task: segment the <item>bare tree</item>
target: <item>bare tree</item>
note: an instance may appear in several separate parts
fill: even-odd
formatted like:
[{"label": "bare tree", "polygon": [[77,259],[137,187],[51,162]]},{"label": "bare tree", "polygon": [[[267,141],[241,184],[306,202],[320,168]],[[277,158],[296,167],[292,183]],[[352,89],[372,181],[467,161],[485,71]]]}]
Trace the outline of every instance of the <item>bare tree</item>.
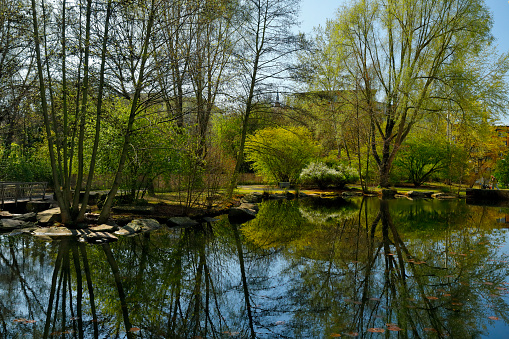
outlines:
[{"label": "bare tree", "polygon": [[293,34],[290,29],[297,23],[296,17],[299,7],[299,0],[246,0],[242,2],[242,6],[245,23],[239,33],[242,37],[239,43],[237,55],[238,70],[241,77],[238,81],[240,90],[239,97],[242,103],[242,129],[240,133],[240,145],[236,159],[236,166],[228,190],[228,197],[231,197],[236,186],[239,171],[244,160],[244,147],[250,118],[256,103],[268,92],[274,92],[274,82],[285,80],[289,66],[289,57],[300,48],[300,37]]}]

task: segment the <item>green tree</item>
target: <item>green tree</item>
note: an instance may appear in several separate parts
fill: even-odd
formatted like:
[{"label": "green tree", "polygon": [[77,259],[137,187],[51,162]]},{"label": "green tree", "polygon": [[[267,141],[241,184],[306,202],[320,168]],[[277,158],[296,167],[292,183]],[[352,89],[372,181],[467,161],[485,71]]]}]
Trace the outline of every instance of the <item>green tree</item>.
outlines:
[{"label": "green tree", "polygon": [[424,135],[409,137],[401,147],[395,161],[394,171],[400,171],[403,176],[410,181],[417,187],[421,185],[433,175],[448,168],[450,163],[449,160],[453,157],[453,153],[458,153],[459,149],[455,145],[450,143],[444,138],[438,136]]},{"label": "green tree", "polygon": [[[414,1],[398,0],[357,0],[340,10],[332,29],[330,45],[335,49],[335,58],[341,65],[338,75],[342,77],[344,86],[360,90],[369,116],[372,152],[379,169],[379,184],[384,187],[389,186],[389,174],[399,149],[416,124],[429,115],[458,113],[467,111],[478,116],[485,113],[494,114],[503,112],[507,99],[507,86],[503,85],[508,63],[507,56],[497,57],[489,46],[493,39],[490,31],[492,23],[491,16],[483,0],[418,0]],[[489,109],[476,109],[476,103],[491,103]],[[482,88],[491,83],[488,91]]]},{"label": "green tree", "polygon": [[509,152],[507,152],[504,157],[497,162],[496,167],[494,174],[495,178],[498,180],[500,188],[509,188]]},{"label": "green tree", "polygon": [[[156,18],[161,2],[154,0],[137,3],[118,3],[87,0],[83,8],[70,7],[66,0],[53,3],[31,0],[32,20],[40,100],[55,188],[55,194],[61,210],[63,224],[76,224],[83,220],[95,170],[103,111],[102,103],[105,92],[106,83],[130,100],[129,116],[121,137],[123,141],[114,179],[99,220],[103,223],[109,216],[113,200],[118,190],[130,146],[130,140],[136,116],[142,111],[141,94],[149,81],[147,68],[153,50],[151,46]],[[77,80],[77,93],[75,97],[71,97],[70,82],[66,77],[71,73]],[[71,177],[77,172],[75,191],[86,190],[82,200],[79,193],[72,196]],[[92,136],[93,144],[91,151],[85,149],[86,134]],[[86,151],[91,153],[89,162],[85,163]],[[92,97],[92,93],[97,93],[97,97]],[[99,79],[91,78],[96,74]],[[109,72],[105,72],[108,63]],[[61,100],[61,107],[56,104]],[[94,124],[86,124],[91,120]]]},{"label": "green tree", "polygon": [[253,135],[247,137],[245,146],[246,156],[246,160],[253,162],[253,168],[267,180],[271,182],[286,181],[293,183],[297,183],[302,169],[311,161],[318,156],[319,150],[318,144],[313,140],[310,132],[306,129],[302,127],[291,127],[287,128],[268,128],[258,131]]}]

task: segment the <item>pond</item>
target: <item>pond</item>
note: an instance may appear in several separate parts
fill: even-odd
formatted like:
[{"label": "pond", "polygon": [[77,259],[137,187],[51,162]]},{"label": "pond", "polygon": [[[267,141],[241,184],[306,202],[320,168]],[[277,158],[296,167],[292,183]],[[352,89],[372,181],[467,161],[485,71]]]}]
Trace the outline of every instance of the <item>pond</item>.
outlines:
[{"label": "pond", "polygon": [[48,241],[24,235],[0,235],[0,338],[331,338],[335,337],[382,338],[502,338],[509,329],[509,239],[504,208],[468,205],[462,200],[380,200],[376,198],[356,198],[345,200],[339,199],[280,200],[261,203],[257,218],[243,225],[231,225],[225,217],[196,229],[163,229],[150,233],[121,238],[118,242],[99,245],[80,243],[71,239]]}]

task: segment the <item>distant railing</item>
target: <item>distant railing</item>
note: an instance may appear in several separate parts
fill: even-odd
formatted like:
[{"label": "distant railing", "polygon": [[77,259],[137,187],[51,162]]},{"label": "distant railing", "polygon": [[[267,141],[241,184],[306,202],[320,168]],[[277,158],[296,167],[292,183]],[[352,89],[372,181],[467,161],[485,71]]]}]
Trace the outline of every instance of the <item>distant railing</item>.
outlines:
[{"label": "distant railing", "polygon": [[47,186],[47,182],[0,182],[0,192],[1,206],[3,207],[4,203],[13,201],[17,204],[19,200],[26,200],[30,201],[35,200],[44,200],[46,192]]}]

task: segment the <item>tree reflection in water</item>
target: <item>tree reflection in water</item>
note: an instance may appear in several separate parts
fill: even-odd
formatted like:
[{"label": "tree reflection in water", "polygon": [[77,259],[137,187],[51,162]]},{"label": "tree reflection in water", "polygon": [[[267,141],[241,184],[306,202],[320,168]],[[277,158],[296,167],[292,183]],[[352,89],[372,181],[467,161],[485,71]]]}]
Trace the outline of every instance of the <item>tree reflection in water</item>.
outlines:
[{"label": "tree reflection in water", "polygon": [[275,201],[262,204],[257,218],[244,225],[230,225],[226,219],[194,229],[165,229],[149,234],[123,238],[116,243],[101,245],[88,245],[69,239],[47,242],[24,236],[0,236],[0,337],[69,338],[227,338],[323,338],[337,335],[366,337],[374,335],[370,331],[398,332],[398,337],[445,337],[460,338],[488,336],[495,323],[507,325],[509,307],[506,296],[507,255],[499,246],[506,242],[506,234],[495,224],[497,209],[467,206],[461,202],[404,201],[369,199],[350,201],[337,199],[316,202],[296,201]]}]

